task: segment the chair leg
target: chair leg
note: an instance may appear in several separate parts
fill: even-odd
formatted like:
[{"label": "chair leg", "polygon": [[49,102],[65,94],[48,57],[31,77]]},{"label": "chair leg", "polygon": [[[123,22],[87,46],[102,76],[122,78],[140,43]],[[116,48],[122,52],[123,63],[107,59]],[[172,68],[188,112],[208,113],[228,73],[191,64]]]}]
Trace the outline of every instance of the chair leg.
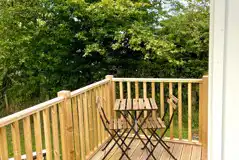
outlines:
[{"label": "chair leg", "polygon": [[146,160],[148,160],[150,156],[153,156],[153,153],[156,148],[158,144],[162,144],[161,145],[168,153],[168,155],[169,153],[171,157],[175,160],[177,160],[174,156],[169,150],[169,148],[167,148],[164,144],[165,142],[161,139],[163,138],[159,138],[156,144],[153,149],[148,156]]}]

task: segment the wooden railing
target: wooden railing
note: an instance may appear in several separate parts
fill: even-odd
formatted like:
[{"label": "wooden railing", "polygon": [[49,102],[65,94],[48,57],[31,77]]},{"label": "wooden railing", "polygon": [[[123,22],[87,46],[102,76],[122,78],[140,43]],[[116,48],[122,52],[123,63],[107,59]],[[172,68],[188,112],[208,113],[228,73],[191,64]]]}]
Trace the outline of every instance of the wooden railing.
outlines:
[{"label": "wooden railing", "polygon": [[177,96],[178,100],[178,111],[171,124],[168,135],[168,139],[171,141],[176,141],[184,143],[191,143],[201,145],[203,146],[203,156],[206,160],[207,146],[207,110],[208,82],[208,78],[209,77],[205,76],[201,79],[175,79],[153,78],[112,78],[113,94],[114,99],[141,98],[147,98],[151,97],[155,99],[159,107],[159,110],[153,114],[153,116],[162,117],[167,110],[168,120],[173,113],[173,107],[167,103],[167,98],[172,94]]},{"label": "wooden railing", "polygon": [[[207,131],[207,77],[200,79],[179,79],[129,78],[115,78],[112,76],[106,76],[106,79],[95,83],[72,92],[68,91],[62,91],[58,92],[58,97],[19,112],[0,119],[0,160],[7,160],[12,157],[16,160],[27,159],[31,160],[35,157],[40,160],[42,160],[45,156],[47,160],[73,160],[71,159],[82,160],[89,159],[107,140],[110,137],[106,133],[100,120],[99,115],[96,111],[96,97],[103,97],[104,109],[108,118],[112,118],[116,116],[113,111],[114,102],[116,98],[129,98],[152,97],[156,99],[157,103],[160,107],[159,111],[154,113],[154,116],[162,116],[167,110],[165,101],[167,96],[172,93],[176,95],[179,99],[178,116],[174,118],[174,123],[170,128],[169,139],[181,142],[195,143],[204,146],[204,151],[206,154],[207,139],[206,135]],[[193,116],[196,115],[192,112],[194,107],[198,107],[199,112],[198,117],[199,121],[198,126],[194,127],[192,125]],[[198,132],[199,140],[193,138],[192,135],[194,128],[199,128]],[[183,119],[185,113],[187,113],[187,125],[183,123]],[[172,107],[169,105],[169,113],[172,113]],[[195,100],[193,98],[195,95],[200,98]],[[185,98],[187,98],[187,102],[184,103]],[[186,141],[184,134],[186,130]],[[198,102],[197,106],[194,102]]]}]

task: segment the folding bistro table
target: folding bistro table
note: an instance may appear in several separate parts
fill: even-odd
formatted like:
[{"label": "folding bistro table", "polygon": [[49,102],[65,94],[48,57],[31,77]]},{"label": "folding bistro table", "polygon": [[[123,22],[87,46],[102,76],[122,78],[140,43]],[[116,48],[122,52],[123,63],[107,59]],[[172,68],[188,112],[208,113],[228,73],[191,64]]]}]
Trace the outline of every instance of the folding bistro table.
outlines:
[{"label": "folding bistro table", "polygon": [[[151,142],[151,140],[145,132],[144,129],[147,129],[148,124],[149,126],[153,125],[154,124],[150,124],[151,119],[152,111],[156,111],[158,108],[154,99],[152,98],[141,98],[137,99],[116,99],[114,110],[120,113],[124,118],[128,124],[130,129],[128,132],[134,131],[133,132],[135,133],[133,137],[129,143],[128,142],[128,146],[129,148],[131,144],[135,138],[137,136],[143,144],[145,149],[147,149],[150,153],[148,157],[152,156],[155,160],[156,160],[152,152],[153,152],[156,146]],[[146,138],[147,139],[147,143],[144,142],[144,141],[139,134],[139,132],[142,132]],[[149,142],[153,147],[154,145],[154,149],[152,151],[147,145]],[[149,113],[144,117],[143,115],[144,111],[145,112]],[[123,156],[123,153],[120,158],[120,160]],[[130,119],[134,119],[131,122]],[[154,135],[150,135],[151,138]]]}]

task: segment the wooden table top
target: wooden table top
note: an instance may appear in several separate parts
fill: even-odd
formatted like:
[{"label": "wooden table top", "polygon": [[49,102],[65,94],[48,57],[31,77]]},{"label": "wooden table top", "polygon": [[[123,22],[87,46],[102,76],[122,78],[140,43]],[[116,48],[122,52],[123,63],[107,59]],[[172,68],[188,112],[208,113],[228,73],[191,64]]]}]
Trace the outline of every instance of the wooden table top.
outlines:
[{"label": "wooden table top", "polygon": [[158,109],[157,105],[155,101],[155,99],[151,98],[141,98],[137,99],[116,99],[114,109],[116,111],[135,111],[146,110],[150,111],[151,110],[156,110]]}]

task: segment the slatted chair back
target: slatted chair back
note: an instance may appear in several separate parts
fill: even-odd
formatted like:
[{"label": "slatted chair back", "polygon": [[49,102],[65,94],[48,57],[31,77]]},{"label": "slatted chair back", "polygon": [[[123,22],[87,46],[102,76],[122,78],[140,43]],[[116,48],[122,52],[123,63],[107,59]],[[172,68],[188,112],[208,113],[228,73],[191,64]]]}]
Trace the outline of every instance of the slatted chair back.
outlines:
[{"label": "slatted chair back", "polygon": [[175,111],[177,109],[178,99],[179,98],[177,98],[173,95],[171,94],[167,100],[167,101],[173,108]]},{"label": "slatted chair back", "polygon": [[105,129],[107,129],[107,125],[109,124],[109,120],[107,118],[102,105],[103,103],[102,104],[103,99],[101,97],[97,97],[96,100],[96,104],[97,110],[100,116],[100,118],[103,124]]}]

